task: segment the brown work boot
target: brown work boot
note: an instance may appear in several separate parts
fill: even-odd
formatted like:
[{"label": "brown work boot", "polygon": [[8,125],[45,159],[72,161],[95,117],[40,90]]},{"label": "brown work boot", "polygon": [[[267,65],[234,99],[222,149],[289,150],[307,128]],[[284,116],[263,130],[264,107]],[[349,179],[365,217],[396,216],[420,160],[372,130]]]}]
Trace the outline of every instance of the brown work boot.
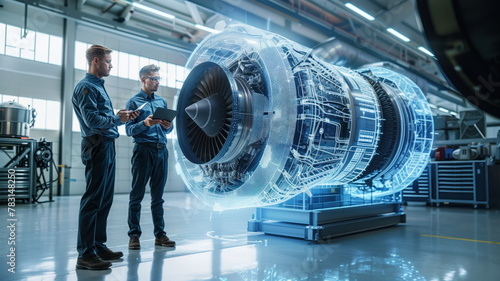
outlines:
[{"label": "brown work boot", "polygon": [[96,256],[91,256],[93,257],[83,258],[78,258],[77,261],[76,269],[99,270],[102,270],[107,269],[112,265],[111,262],[105,261]]},{"label": "brown work boot", "polygon": [[100,259],[101,258],[103,260],[115,260],[120,258],[124,255],[123,254],[122,252],[114,252],[112,251],[108,248],[106,248],[106,249],[100,252],[96,253]]},{"label": "brown work boot", "polygon": [[130,237],[129,244],[129,249],[135,250],[139,250],[140,249],[140,245],[139,236],[137,235],[133,235]]},{"label": "brown work boot", "polygon": [[156,246],[171,247],[175,247],[176,244],[175,241],[170,240],[166,235],[162,235],[162,236],[156,238],[155,240],[155,244]]}]

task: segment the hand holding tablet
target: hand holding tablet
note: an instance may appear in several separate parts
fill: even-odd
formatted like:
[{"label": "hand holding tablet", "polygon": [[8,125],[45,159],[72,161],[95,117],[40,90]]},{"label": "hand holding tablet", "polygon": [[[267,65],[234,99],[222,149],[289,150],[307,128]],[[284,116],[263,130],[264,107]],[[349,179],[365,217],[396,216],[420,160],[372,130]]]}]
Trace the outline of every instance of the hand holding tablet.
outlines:
[{"label": "hand holding tablet", "polygon": [[152,117],[152,119],[157,119],[170,121],[170,122],[176,117],[177,111],[165,108],[157,108]]}]

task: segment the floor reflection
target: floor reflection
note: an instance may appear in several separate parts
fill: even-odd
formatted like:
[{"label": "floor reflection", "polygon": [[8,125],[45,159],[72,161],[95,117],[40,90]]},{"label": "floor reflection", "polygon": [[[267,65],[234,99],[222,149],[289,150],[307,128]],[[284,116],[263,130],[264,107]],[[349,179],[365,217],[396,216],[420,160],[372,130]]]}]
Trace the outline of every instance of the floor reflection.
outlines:
[{"label": "floor reflection", "polygon": [[138,270],[140,262],[141,264],[141,261],[142,263],[140,250],[129,250],[127,260],[128,264],[127,267],[127,281],[139,280]]},{"label": "floor reflection", "polygon": [[[154,250],[149,250],[144,251],[138,250],[129,250],[126,260],[127,262],[126,269],[127,267],[126,278],[127,281],[147,280],[155,281],[158,280],[163,280],[163,272],[165,260],[169,259],[168,258],[167,253],[175,251],[175,247],[167,247],[155,246]],[[144,259],[143,260],[142,255],[144,255]]]},{"label": "floor reflection", "polygon": [[280,238],[267,236],[267,247],[263,244],[256,245],[257,259],[257,266],[251,269],[239,271],[238,274],[245,280],[426,280],[410,260],[406,260],[398,254],[388,252],[384,255],[371,256],[365,251],[354,251],[345,249],[338,243],[309,243],[296,241],[293,246]]},{"label": "floor reflection", "polygon": [[[431,208],[424,206],[408,206],[406,212],[408,216],[407,224],[339,237],[321,243],[246,231],[247,223],[253,212],[247,209],[219,212],[203,209],[202,205],[193,204],[188,194],[168,194],[172,203],[166,206],[166,221],[169,236],[178,243],[176,248],[154,246],[153,224],[145,219],[140,250],[128,250],[128,226],[122,212],[128,208],[128,195],[116,196],[108,223],[109,245],[114,251],[124,251],[123,261],[114,261],[110,270],[98,271],[76,270],[76,234],[79,197],[60,197],[56,202],[39,205],[17,205],[19,227],[16,238],[16,275],[8,274],[5,268],[0,273],[0,281],[30,280],[92,281],[97,280],[116,281],[171,280],[175,281],[208,280],[240,281],[267,280],[352,280],[362,281],[425,280],[431,281],[446,280],[497,280],[500,257],[498,230],[494,226],[500,224],[500,210],[477,210],[458,208]],[[470,241],[436,238],[431,235],[442,237],[457,237],[470,239]],[[6,265],[6,254],[1,254],[0,263]],[[6,220],[5,213],[0,213],[0,220]],[[479,243],[473,241],[493,241],[490,243]]]}]

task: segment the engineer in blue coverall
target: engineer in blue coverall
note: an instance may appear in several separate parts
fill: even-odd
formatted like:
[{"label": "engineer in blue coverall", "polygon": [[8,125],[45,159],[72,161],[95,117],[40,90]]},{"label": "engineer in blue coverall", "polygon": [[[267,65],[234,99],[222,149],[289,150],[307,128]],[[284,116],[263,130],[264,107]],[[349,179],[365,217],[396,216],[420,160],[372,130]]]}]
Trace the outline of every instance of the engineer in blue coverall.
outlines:
[{"label": "engineer in blue coverall", "polygon": [[163,200],[164,188],[166,184],[168,171],[168,163],[167,134],[173,130],[173,126],[170,120],[153,119],[153,114],[157,108],[167,108],[167,103],[165,99],[155,94],[158,89],[161,79],[157,65],[147,65],[140,69],[139,75],[142,86],[140,92],[131,98],[126,105],[127,110],[136,110],[144,105],[139,111],[139,116],[135,119],[126,122],[126,134],[133,137],[134,144],[132,159],[132,172],[133,178],[129,201],[128,223],[129,227],[128,236],[130,237],[129,248],[135,250],[140,249],[139,237],[143,234],[140,226],[141,204],[144,197],[146,186],[149,180],[151,200],[151,211],[154,228],[155,246],[174,247],[176,243],[168,238],[165,231]]},{"label": "engineer in blue coverall", "polygon": [[86,189],[81,199],[79,214],[77,244],[78,256],[76,269],[100,270],[109,268],[112,264],[108,260],[117,260],[123,256],[123,252],[115,252],[111,250],[104,244],[107,240],[106,228],[108,215],[113,201],[115,178],[115,140],[119,135],[117,127],[137,117],[137,113],[120,109],[115,115],[110,98],[104,86],[103,77],[108,76],[112,67],[111,58],[111,49],[98,45],[93,45],[85,52],[89,67],[85,77],[75,86],[72,99],[73,107],[79,122],[82,136],[81,147],[81,158],[85,167]]}]

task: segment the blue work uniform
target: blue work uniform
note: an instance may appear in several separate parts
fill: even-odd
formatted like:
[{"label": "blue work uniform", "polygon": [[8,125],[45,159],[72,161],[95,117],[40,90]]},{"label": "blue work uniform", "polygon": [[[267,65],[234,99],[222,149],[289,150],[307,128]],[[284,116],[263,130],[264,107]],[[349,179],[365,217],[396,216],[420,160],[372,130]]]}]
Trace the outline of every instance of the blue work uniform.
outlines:
[{"label": "blue work uniform", "polygon": [[164,188],[166,184],[168,172],[168,150],[166,147],[167,141],[166,134],[170,133],[173,129],[173,124],[169,129],[165,129],[159,124],[149,127],[145,126],[143,121],[158,108],[167,108],[167,103],[165,99],[152,93],[151,96],[141,91],[130,99],[126,105],[127,110],[135,110],[146,102],[146,105],[142,108],[138,117],[126,123],[126,132],[128,136],[132,136],[135,144],[133,150],[133,155],[131,160],[133,180],[129,200],[129,210],[128,214],[129,236],[136,235],[140,237],[142,233],[140,223],[141,203],[145,194],[145,188],[149,180],[151,200],[151,210],[154,227],[154,234],[157,238],[166,234],[164,230],[165,226],[164,220],[163,199]]},{"label": "blue work uniform", "polygon": [[119,135],[117,126],[122,124],[119,117],[114,114],[112,103],[104,87],[104,80],[88,73],[75,87],[72,99],[73,107],[80,124],[82,138],[81,145],[81,159],[85,167],[86,189],[81,199],[78,226],[77,248],[80,258],[86,258],[94,256],[107,248],[104,244],[107,240],[106,228],[108,215],[112,204],[115,180],[115,140]]}]

